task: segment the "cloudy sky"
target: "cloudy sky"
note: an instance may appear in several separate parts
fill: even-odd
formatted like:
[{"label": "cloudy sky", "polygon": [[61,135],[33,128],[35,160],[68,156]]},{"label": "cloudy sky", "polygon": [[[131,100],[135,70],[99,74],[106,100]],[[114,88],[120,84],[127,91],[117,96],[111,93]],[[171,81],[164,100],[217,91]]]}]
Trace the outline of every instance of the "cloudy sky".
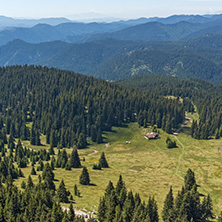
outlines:
[{"label": "cloudy sky", "polygon": [[0,15],[11,17],[22,18],[62,17],[66,17],[71,19],[75,18],[104,17],[130,18],[147,17],[152,17],[156,16],[161,17],[165,17],[174,14],[215,14],[222,13],[222,0],[152,0],[61,0],[0,0]]}]

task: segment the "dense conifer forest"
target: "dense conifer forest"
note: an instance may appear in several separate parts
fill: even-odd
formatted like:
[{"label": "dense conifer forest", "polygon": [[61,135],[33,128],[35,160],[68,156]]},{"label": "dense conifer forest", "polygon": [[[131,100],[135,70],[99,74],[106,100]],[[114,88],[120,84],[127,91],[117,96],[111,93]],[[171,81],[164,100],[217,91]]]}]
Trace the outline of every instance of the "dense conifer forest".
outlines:
[{"label": "dense conifer forest", "polygon": [[192,137],[198,139],[207,139],[211,137],[215,137],[217,139],[222,136],[222,111],[221,107],[222,101],[222,85],[215,85],[205,81],[201,80],[184,79],[180,79],[176,77],[151,75],[149,76],[141,76],[134,78],[126,80],[120,81],[120,83],[125,84],[134,88],[141,89],[144,91],[152,92],[156,95],[163,96],[174,96],[178,99],[183,97],[183,103],[185,107],[186,111],[194,112],[194,105],[200,118],[192,123],[191,132]]},{"label": "dense conifer forest", "polygon": [[[76,145],[78,149],[86,147],[89,137],[93,142],[102,143],[102,138],[101,133],[105,130],[111,130],[112,126],[120,126],[125,122],[137,121],[141,126],[149,124],[162,128],[169,132],[183,122],[185,109],[183,104],[175,100],[169,100],[150,91],[149,93],[142,93],[137,90],[130,89],[115,84],[67,71],[57,70],[53,68],[28,66],[13,66],[0,69],[0,79],[2,83],[0,87],[0,104],[1,120],[0,118],[1,140],[7,133],[16,138],[20,138],[24,140],[29,140],[32,145],[40,145],[40,134],[46,135],[46,142],[53,147],[59,146],[66,147],[71,147]],[[26,126],[27,122],[32,122],[31,129]]]},{"label": "dense conifer forest", "polygon": [[[86,167],[82,165],[78,153],[78,149],[86,148],[90,140],[99,144],[103,142],[102,132],[111,131],[113,126],[124,126],[125,123],[136,122],[143,127],[152,126],[162,129],[168,133],[172,133],[184,121],[185,111],[194,112],[195,105],[200,113],[200,120],[193,129],[192,136],[199,139],[196,135],[197,130],[203,128],[203,124],[208,124],[213,134],[220,129],[220,123],[216,114],[222,90],[219,86],[217,91],[213,85],[200,81],[183,81],[176,78],[168,80],[167,77],[157,77],[149,81],[141,80],[144,88],[148,87],[149,91],[144,91],[82,75],[56,69],[38,66],[14,66],[0,68],[0,135],[0,221],[59,221],[84,221],[84,218],[78,217],[73,210],[73,197],[62,179],[56,190],[55,182],[56,178],[53,171],[57,168],[63,168],[68,171],[74,168],[79,168],[83,166],[79,181],[81,185],[90,185],[90,176]],[[162,217],[164,221],[206,221],[213,216],[212,209],[212,202],[210,196],[202,198],[197,190],[195,176],[193,170],[187,170],[184,186],[174,200],[171,188],[165,200],[163,210],[158,212],[158,206],[154,197],[150,197],[147,203],[143,202],[139,195],[127,190],[121,175],[115,188],[111,181],[105,191],[105,195],[101,198],[97,213],[97,221],[129,222],[133,221],[156,222]],[[22,141],[29,140],[32,145],[41,145],[40,135],[46,136],[46,143],[50,144],[50,148],[35,151],[23,146]],[[98,164],[94,169],[110,167],[106,159],[105,153],[102,151]],[[13,184],[14,180],[25,176],[29,178],[27,182],[22,181],[20,189]],[[23,170],[28,164],[32,165],[30,175],[24,175]],[[37,170],[39,175],[37,184],[33,183],[32,176],[36,175]],[[213,123],[209,125],[209,121],[217,121],[218,127],[213,131]],[[81,196],[80,192],[75,184],[74,195]],[[69,208],[61,208],[62,203],[70,204]],[[179,98],[170,99],[167,95],[172,95]],[[64,148],[71,148],[69,155]],[[58,147],[56,156],[53,148]],[[134,81],[137,85],[141,88],[138,82]],[[206,95],[207,90],[212,92]],[[87,221],[95,221],[91,219]]]}]

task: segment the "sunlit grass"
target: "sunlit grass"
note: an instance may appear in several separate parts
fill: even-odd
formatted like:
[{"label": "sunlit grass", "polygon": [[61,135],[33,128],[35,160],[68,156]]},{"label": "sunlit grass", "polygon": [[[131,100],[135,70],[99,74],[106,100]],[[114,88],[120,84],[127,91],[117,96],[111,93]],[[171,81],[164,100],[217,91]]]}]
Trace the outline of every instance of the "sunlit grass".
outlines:
[{"label": "sunlit grass", "polygon": [[[199,191],[205,195],[209,193],[213,200],[214,208],[217,213],[221,210],[222,202],[222,191],[221,187],[222,181],[222,168],[221,163],[222,157],[222,153],[219,153],[217,147],[221,145],[222,140],[195,140],[188,134],[190,123],[177,136],[169,135],[160,130],[160,139],[154,140],[146,140],[144,137],[145,133],[151,131],[151,129],[140,128],[137,123],[132,123],[125,127],[113,127],[113,132],[106,132],[103,134],[104,140],[104,144],[99,144],[91,143],[87,149],[78,150],[79,155],[85,155],[91,153],[96,149],[100,152],[90,156],[85,156],[85,162],[81,161],[82,165],[87,167],[90,175],[92,186],[84,186],[79,184],[79,179],[82,169],[73,169],[69,171],[59,168],[54,171],[55,177],[58,181],[55,181],[57,188],[62,178],[67,188],[72,194],[75,200],[75,207],[94,211],[98,208],[99,199],[103,194],[110,179],[115,185],[121,173],[128,189],[139,193],[143,200],[147,201],[149,197],[154,195],[159,207],[159,211],[161,211],[165,197],[168,192],[171,184],[175,195],[181,188],[183,184],[183,178],[188,168],[191,168],[195,173],[197,182],[200,186]],[[93,164],[98,163],[99,157],[104,150],[110,168],[101,170],[92,170]],[[167,149],[165,141],[168,136],[177,142],[178,148],[172,149]],[[26,181],[31,171],[31,165],[30,167],[22,169],[26,177],[18,179],[15,183],[20,186],[22,180]],[[49,149],[48,145],[36,147],[37,146],[30,146],[29,141],[23,141],[25,146],[38,150],[42,148]],[[81,197],[75,197],[73,188],[76,183],[81,193]],[[34,182],[37,183],[39,176],[32,176]],[[125,142],[130,140],[131,144]],[[109,146],[104,145],[109,142]],[[71,149],[66,151],[70,153]],[[36,173],[41,174],[41,172]]]}]

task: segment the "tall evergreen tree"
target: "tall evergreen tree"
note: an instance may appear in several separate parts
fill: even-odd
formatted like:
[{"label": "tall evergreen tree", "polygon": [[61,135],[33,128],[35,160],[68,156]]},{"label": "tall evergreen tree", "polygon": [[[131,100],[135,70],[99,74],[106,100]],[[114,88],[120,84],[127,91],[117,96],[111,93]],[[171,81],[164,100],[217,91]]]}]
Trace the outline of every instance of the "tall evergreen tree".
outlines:
[{"label": "tall evergreen tree", "polygon": [[59,199],[60,202],[68,203],[68,193],[65,186],[64,181],[62,180],[59,186],[57,191],[57,195]]},{"label": "tall evergreen tree", "polygon": [[102,168],[108,168],[109,166],[105,157],[105,153],[103,151],[100,157],[99,162],[99,163]]},{"label": "tall evergreen tree", "polygon": [[77,148],[80,149],[85,148],[87,144],[85,136],[82,132],[81,134],[80,132],[77,144]]},{"label": "tall evergreen tree", "polygon": [[81,167],[80,159],[79,158],[78,151],[75,149],[73,149],[70,157],[70,161],[68,162],[70,162],[70,166],[73,168],[77,168]]},{"label": "tall evergreen tree", "polygon": [[172,187],[171,185],[170,189],[169,193],[168,193],[164,202],[164,206],[162,211],[162,215],[163,221],[169,222],[173,222],[174,221],[174,217],[173,213],[174,209],[174,201],[173,196]]},{"label": "tall evergreen tree", "polygon": [[72,203],[71,203],[69,207],[68,216],[69,221],[73,221],[75,217],[75,213]]},{"label": "tall evergreen tree", "polygon": [[105,202],[105,198],[103,197],[104,198],[100,198],[99,206],[98,209],[97,218],[99,222],[105,221],[106,219],[106,214],[107,208]]},{"label": "tall evergreen tree", "polygon": [[120,174],[119,179],[116,186],[116,192],[117,196],[120,196],[121,191],[125,186],[124,181],[123,183],[122,174],[121,176]]},{"label": "tall evergreen tree", "polygon": [[184,184],[185,182],[185,189],[186,191],[190,191],[192,188],[196,183],[194,172],[190,169],[188,169],[186,174],[185,177]]},{"label": "tall evergreen tree", "polygon": [[90,179],[88,171],[86,167],[83,167],[83,169],[79,179],[80,184],[85,185],[89,185],[90,183]]}]

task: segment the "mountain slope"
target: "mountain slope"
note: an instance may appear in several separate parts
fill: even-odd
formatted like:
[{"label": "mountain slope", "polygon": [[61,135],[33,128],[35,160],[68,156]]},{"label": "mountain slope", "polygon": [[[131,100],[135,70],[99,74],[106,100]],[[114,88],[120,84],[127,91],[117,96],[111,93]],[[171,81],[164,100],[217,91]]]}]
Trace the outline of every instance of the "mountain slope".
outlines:
[{"label": "mountain slope", "polygon": [[52,42],[36,44],[32,44],[19,40],[15,40],[11,42],[4,46],[0,47],[0,65],[3,66],[20,64],[18,65],[29,64],[43,64],[45,60],[51,57],[62,50],[62,49],[66,48],[69,44],[61,41]]},{"label": "mountain slope", "polygon": [[22,64],[32,64],[59,68],[66,70],[70,70],[108,80],[117,80],[125,78],[129,78],[135,75],[148,74],[177,75],[175,76],[190,78],[199,78],[215,82],[221,82],[222,52],[222,44],[221,46],[222,35],[204,35],[204,36],[188,40],[172,42],[149,42],[123,41],[112,39],[106,39],[78,44],[74,44],[58,41],[36,44],[32,44],[19,40],[15,40],[0,48],[0,66]]},{"label": "mountain slope", "polygon": [[129,78],[135,75],[148,74],[154,74],[171,75],[186,78],[197,78],[215,82],[217,83],[222,82],[221,75],[222,77],[222,66],[218,65],[211,61],[191,51],[185,50],[177,50],[169,52],[156,49],[155,50],[151,49],[152,50],[136,50],[125,54],[110,60],[98,67],[91,71],[95,74],[93,75],[99,78],[110,80],[119,80],[125,78]]}]

